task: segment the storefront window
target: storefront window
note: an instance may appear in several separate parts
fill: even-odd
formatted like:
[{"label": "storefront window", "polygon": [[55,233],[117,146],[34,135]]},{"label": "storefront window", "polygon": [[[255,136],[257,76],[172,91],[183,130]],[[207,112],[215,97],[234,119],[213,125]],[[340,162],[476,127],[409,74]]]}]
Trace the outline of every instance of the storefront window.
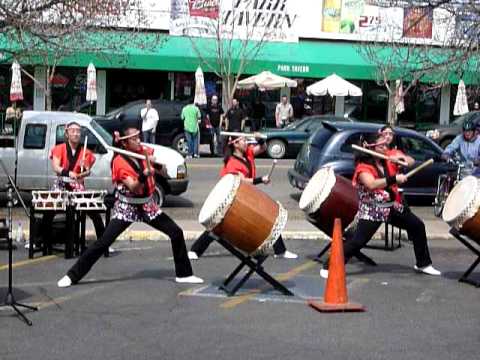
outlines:
[{"label": "storefront window", "polygon": [[126,103],[138,100],[155,99],[170,99],[170,81],[168,78],[168,72],[118,69],[119,70],[107,70],[107,111],[113,110],[126,104]]}]

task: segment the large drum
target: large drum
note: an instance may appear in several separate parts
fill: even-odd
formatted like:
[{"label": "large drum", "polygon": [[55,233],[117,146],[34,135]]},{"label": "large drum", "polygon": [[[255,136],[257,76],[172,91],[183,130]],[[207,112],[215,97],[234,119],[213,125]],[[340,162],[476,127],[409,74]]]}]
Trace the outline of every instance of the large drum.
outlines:
[{"label": "large drum", "polygon": [[266,194],[253,185],[242,181],[239,176],[228,174],[219,181],[208,196],[199,214],[199,222],[207,229],[249,255],[261,255],[271,253],[273,245],[279,237],[286,224],[287,218],[287,212],[280,203],[274,201]]},{"label": "large drum", "polygon": [[335,174],[332,168],[328,167],[324,167],[317,171],[308,183],[302,194],[299,202],[299,206],[308,216],[308,220],[311,222],[328,236],[332,236],[334,222],[335,218],[341,218],[343,231],[351,224],[354,219],[358,209],[358,194],[351,181],[341,176]]},{"label": "large drum", "polygon": [[467,176],[455,185],[446,200],[442,214],[443,220],[461,233],[480,243],[480,183],[479,179],[473,176]]}]

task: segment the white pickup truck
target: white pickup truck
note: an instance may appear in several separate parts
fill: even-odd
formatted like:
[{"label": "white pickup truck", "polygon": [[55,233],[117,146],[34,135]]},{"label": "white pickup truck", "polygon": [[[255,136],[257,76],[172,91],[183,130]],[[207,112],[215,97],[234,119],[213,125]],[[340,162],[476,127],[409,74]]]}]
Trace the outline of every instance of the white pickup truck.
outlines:
[{"label": "white pickup truck", "polygon": [[[10,135],[0,135],[0,157],[10,173],[20,191],[47,190],[52,186],[55,176],[51,167],[49,156],[50,150],[57,144],[64,142],[64,134],[65,124],[73,119],[82,126],[82,141],[88,136],[87,147],[95,153],[96,161],[90,176],[86,178],[86,190],[104,190],[113,191],[113,185],[111,181],[112,136],[99,125],[88,115],[66,112],[24,111],[17,137]],[[186,191],[188,186],[188,178],[186,165],[183,157],[177,151],[163,146],[148,144],[154,151],[154,157],[162,163],[164,168],[164,176],[157,175],[156,179],[158,203],[162,203],[166,194],[178,195]],[[8,182],[5,174],[0,170],[0,184]]]}]

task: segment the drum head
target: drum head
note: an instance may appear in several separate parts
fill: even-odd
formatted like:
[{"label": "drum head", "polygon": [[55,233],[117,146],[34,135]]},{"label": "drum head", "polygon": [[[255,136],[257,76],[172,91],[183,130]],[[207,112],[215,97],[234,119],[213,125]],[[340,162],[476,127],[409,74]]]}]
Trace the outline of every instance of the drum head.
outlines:
[{"label": "drum head", "polygon": [[205,201],[200,211],[198,221],[209,230],[213,229],[216,226],[222,221],[226,213],[230,207],[235,197],[238,188],[240,184],[240,176],[236,175],[228,174],[222,177],[212,190]]},{"label": "drum head", "polygon": [[310,180],[303,192],[299,202],[299,207],[308,214],[311,214],[317,211],[329,195],[336,182],[336,178],[333,169],[330,167],[325,167],[319,169]]},{"label": "drum head", "polygon": [[455,222],[460,221],[462,223],[472,217],[467,214],[472,210],[474,216],[480,204],[477,204],[479,197],[478,195],[479,191],[479,182],[477,178],[473,176],[468,176],[457,183],[448,196],[443,209],[442,216],[443,220],[451,225]]}]

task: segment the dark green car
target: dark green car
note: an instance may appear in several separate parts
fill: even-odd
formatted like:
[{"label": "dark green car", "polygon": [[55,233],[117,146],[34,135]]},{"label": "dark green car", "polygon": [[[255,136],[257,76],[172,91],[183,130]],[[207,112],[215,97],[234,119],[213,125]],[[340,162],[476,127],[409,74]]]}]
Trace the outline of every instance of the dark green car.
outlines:
[{"label": "dark green car", "polygon": [[269,157],[276,159],[280,159],[288,156],[291,157],[296,157],[303,144],[313,132],[322,127],[322,121],[344,121],[353,121],[352,118],[337,117],[332,115],[312,115],[296,121],[281,129],[268,129],[261,131],[263,134],[267,135],[267,152]]}]

